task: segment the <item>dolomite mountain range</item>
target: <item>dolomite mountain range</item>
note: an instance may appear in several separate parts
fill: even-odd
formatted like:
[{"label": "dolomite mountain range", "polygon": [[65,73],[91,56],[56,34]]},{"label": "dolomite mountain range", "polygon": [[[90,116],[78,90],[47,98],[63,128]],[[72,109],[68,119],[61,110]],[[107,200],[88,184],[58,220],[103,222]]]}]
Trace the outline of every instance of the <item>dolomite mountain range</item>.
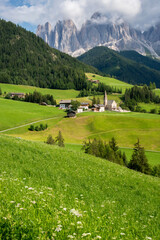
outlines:
[{"label": "dolomite mountain range", "polygon": [[160,22],[154,26],[150,27],[147,31],[143,32],[132,27],[125,21],[120,18],[115,20],[106,18],[105,16],[98,12],[97,12],[92,15],[92,17],[83,24],[79,31],[76,26],[72,20],[66,20],[58,21],[53,28],[49,22],[45,23],[45,25],[38,25],[36,35],[42,38],[50,46],[75,57],[76,57],[82,54],[96,46],[105,46],[112,49],[117,51],[130,50],[134,50],[138,52],[143,55],[150,55],[156,58],[160,58]]}]

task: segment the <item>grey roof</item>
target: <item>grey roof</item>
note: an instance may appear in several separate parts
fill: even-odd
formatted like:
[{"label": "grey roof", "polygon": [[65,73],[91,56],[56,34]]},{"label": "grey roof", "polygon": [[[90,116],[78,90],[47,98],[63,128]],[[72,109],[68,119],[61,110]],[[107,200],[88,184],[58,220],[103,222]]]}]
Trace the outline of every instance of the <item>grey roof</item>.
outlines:
[{"label": "grey roof", "polygon": [[111,105],[114,101],[115,100],[108,100],[107,105]]},{"label": "grey roof", "polygon": [[58,103],[63,104],[70,104],[71,102],[71,100],[62,100]]},{"label": "grey roof", "polygon": [[90,104],[86,102],[82,102],[81,105],[88,105]]},{"label": "grey roof", "polygon": [[23,93],[12,93],[14,92],[10,93],[12,95],[26,95]]}]

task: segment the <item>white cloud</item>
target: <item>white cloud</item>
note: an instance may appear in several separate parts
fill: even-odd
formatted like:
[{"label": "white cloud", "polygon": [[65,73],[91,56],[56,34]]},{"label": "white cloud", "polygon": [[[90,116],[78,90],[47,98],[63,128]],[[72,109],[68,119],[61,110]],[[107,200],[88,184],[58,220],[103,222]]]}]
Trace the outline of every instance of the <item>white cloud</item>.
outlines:
[{"label": "white cloud", "polygon": [[9,0],[0,0],[0,17],[17,23],[27,22],[34,25],[43,24],[48,21],[53,25],[59,20],[70,18],[79,26],[87,20],[94,12],[99,11],[107,15],[118,16],[123,17],[131,23],[142,28],[144,28],[155,23],[159,19],[160,13],[160,7],[159,0],[23,0],[24,5],[17,7],[9,4]]}]

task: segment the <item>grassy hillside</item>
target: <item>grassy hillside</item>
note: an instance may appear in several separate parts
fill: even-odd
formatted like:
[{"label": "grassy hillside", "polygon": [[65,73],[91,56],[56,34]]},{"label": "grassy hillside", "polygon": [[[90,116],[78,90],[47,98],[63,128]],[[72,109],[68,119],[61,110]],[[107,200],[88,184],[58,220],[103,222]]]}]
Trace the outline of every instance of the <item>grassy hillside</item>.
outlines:
[{"label": "grassy hillside", "polygon": [[117,52],[106,47],[95,47],[79,57],[77,58],[81,61],[85,63],[95,67],[105,74],[109,74],[114,77],[125,82],[132,84],[148,84],[149,86],[149,83],[154,81],[156,83],[157,87],[160,87],[160,71],[155,70],[137,62],[129,59],[122,56]]},{"label": "grassy hillside", "polygon": [[107,85],[115,87],[118,89],[122,89],[123,94],[127,88],[130,88],[134,85],[129,84],[119,80],[115,79],[116,78],[104,77],[96,74],[90,73],[86,73],[86,76],[89,78],[87,79],[98,80],[101,82],[106,84]]},{"label": "grassy hillside", "polygon": [[9,92],[32,93],[35,91],[40,92],[43,94],[49,94],[53,95],[54,99],[58,100],[65,99],[76,98],[78,96],[79,92],[79,91],[73,89],[65,90],[55,89],[41,88],[30,86],[22,85],[18,85],[8,84],[0,83],[0,87],[4,95],[4,92],[8,93]]},{"label": "grassy hillside", "polygon": [[39,143],[28,142],[18,139],[4,137],[0,136],[1,151],[0,154],[0,172],[1,176],[0,181],[0,199],[1,203],[0,222],[0,235],[1,239],[54,239],[61,240],[73,238],[74,239],[124,239],[128,240],[143,239],[151,239],[158,240],[160,233],[159,199],[160,197],[159,189],[160,183],[158,178],[144,175],[130,170],[112,163],[72,150],[61,149],[43,144]]},{"label": "grassy hillside", "polygon": [[[78,114],[76,118],[72,119],[67,119],[62,117],[67,114],[62,110],[57,109],[57,108],[41,106],[37,104],[28,103],[15,101],[12,100],[0,99],[0,113],[1,117],[0,122],[0,130],[7,129],[16,126],[22,125],[26,123],[30,123],[37,120],[41,120],[49,118],[57,118],[54,120],[52,119],[47,121],[49,128],[42,132],[32,132],[28,131],[28,126],[6,132],[6,134],[9,134],[27,139],[39,140],[42,141],[46,140],[48,134],[53,134],[51,135],[56,136],[58,131],[61,130],[64,136],[66,142],[71,143],[82,143],[84,139],[90,137],[90,138],[99,137],[107,141],[111,139],[114,136],[118,140],[119,146],[124,147],[132,147],[139,137],[142,144],[146,149],[151,150],[156,150],[160,151],[160,138],[159,134],[160,128],[160,115],[139,113],[116,113],[112,112],[96,113],[91,112]],[[152,141],[149,140],[152,138]]]},{"label": "grassy hillside", "polygon": [[1,115],[0,122],[0,130],[4,130],[10,128],[25,124],[40,120],[51,118],[60,118],[60,119],[65,115],[63,111],[53,107],[47,107],[36,104],[16,101],[0,98],[0,117]]},{"label": "grassy hillside", "polygon": [[31,85],[40,87],[62,89],[83,89],[87,83],[85,77],[85,72],[96,72],[97,70],[80,62],[76,59],[70,56],[48,46],[42,39],[38,37],[34,34],[10,22],[7,22],[3,20],[0,20],[0,82],[6,83],[15,84]]}]

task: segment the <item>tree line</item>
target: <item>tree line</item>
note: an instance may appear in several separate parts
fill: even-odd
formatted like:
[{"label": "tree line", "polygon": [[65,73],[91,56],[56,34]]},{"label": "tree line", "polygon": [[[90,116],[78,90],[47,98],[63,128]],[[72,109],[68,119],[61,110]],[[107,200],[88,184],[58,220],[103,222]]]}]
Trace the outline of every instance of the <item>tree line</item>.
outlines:
[{"label": "tree line", "polygon": [[160,102],[160,97],[153,92],[151,88],[146,85],[142,86],[144,87],[139,87],[136,85],[129,89],[126,89],[125,93],[122,99],[124,102],[125,103],[121,104],[121,107],[124,108],[126,107],[132,111],[139,111],[141,110],[137,103],[141,102],[148,103],[152,102],[153,103],[159,104]]},{"label": "tree line", "polygon": [[105,91],[109,94],[115,93],[122,94],[122,89],[121,89],[107,85],[103,83],[98,83],[98,86],[96,86],[91,83],[91,84],[88,85],[88,89],[82,89],[77,97],[83,97],[96,95],[100,95],[104,94]]},{"label": "tree line", "polygon": [[143,147],[141,147],[139,139],[138,140],[135,144],[133,149],[133,153],[130,161],[128,163],[125,153],[120,150],[114,137],[109,141],[108,145],[105,141],[104,141],[100,139],[95,139],[86,141],[85,140],[82,148],[85,152],[85,153],[93,155],[97,157],[103,158],[107,160],[117,164],[122,165],[136,171],[138,171],[146,174],[155,176],[160,177],[160,165],[154,166],[153,168],[149,165],[148,160],[145,154],[145,151]]}]

